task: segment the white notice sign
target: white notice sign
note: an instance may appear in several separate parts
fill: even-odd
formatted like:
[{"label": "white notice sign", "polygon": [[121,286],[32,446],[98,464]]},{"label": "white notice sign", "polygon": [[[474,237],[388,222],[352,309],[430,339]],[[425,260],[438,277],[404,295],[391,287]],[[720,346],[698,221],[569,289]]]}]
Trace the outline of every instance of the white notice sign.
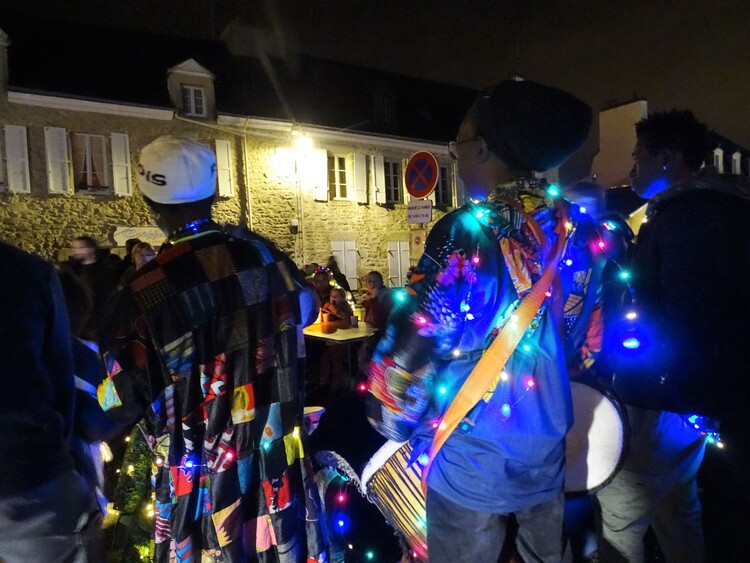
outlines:
[{"label": "white notice sign", "polygon": [[116,246],[124,246],[127,240],[133,238],[137,238],[152,245],[157,251],[161,244],[165,241],[166,237],[161,229],[155,226],[141,227],[130,227],[122,226],[116,228],[113,236]]},{"label": "white notice sign", "polygon": [[413,200],[408,203],[407,210],[407,223],[413,223],[424,224],[430,222],[432,219],[432,201],[428,199],[422,200]]}]

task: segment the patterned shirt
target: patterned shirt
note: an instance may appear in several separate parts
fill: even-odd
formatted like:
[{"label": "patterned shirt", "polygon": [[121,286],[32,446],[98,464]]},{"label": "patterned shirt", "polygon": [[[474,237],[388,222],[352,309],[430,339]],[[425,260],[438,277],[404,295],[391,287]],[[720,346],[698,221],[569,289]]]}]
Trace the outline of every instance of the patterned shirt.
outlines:
[{"label": "patterned shirt", "polygon": [[312,472],[303,450],[300,434],[303,399],[302,372],[298,352],[298,329],[301,323],[299,285],[292,279],[293,263],[248,231],[241,241],[210,222],[196,235],[176,242],[139,271],[121,298],[106,357],[109,376],[99,387],[100,404],[112,415],[130,423],[145,415],[152,432],[156,562],[214,561],[311,562],[325,560]]},{"label": "patterned shirt", "polygon": [[[440,220],[429,234],[423,255],[415,270],[406,297],[395,300],[396,308],[372,359],[369,375],[371,399],[368,414],[375,428],[391,440],[411,440],[416,457],[428,448],[441,417],[487,347],[505,324],[512,321],[515,309],[543,271],[546,252],[522,213],[502,200],[515,198],[535,219],[550,241],[554,240],[555,212],[538,181],[519,180],[498,187],[495,196],[483,201],[469,203]],[[572,422],[571,400],[561,339],[564,308],[572,318],[584,307],[580,301],[568,307],[563,307],[571,293],[573,273],[582,263],[566,254],[560,271],[568,293],[554,287],[504,368],[500,369],[489,392],[464,418],[433,461],[427,485],[450,501],[470,509],[495,513],[510,513],[530,507],[555,497],[563,489],[564,437]]]}]

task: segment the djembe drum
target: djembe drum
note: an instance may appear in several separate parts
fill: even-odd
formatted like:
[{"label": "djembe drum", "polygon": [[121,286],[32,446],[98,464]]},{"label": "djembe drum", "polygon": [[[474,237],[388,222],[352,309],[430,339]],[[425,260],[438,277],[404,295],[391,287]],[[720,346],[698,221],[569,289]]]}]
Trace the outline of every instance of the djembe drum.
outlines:
[{"label": "djembe drum", "polygon": [[410,463],[412,448],[409,442],[397,442],[389,441],[378,450],[364,468],[361,480],[361,491],[371,502],[375,504],[385,517],[401,534],[417,558],[427,560],[426,511],[425,500],[421,487],[423,466],[417,461]]}]

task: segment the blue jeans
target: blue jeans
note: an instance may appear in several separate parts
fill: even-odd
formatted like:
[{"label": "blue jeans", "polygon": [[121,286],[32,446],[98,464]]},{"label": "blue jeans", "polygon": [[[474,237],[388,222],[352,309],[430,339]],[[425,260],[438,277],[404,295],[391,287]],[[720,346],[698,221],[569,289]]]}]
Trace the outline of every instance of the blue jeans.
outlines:
[{"label": "blue jeans", "polygon": [[[498,560],[505,538],[510,514],[496,514],[473,511],[456,504],[428,488],[426,502],[428,547],[430,563],[494,563]],[[563,522],[564,496],[562,492],[554,499],[513,514],[518,524],[516,547],[523,560],[528,563],[534,562],[557,563],[561,560],[563,551]]]},{"label": "blue jeans", "polygon": [[701,518],[701,508],[696,480],[696,475],[705,451],[704,437],[684,421],[681,416],[673,413],[643,409],[627,406],[632,435],[623,467],[610,483],[596,493],[601,510],[601,533],[599,548],[602,561],[611,562],[627,561],[633,563],[643,562],[645,558],[643,538],[651,525],[667,562],[703,562],[705,558]]}]

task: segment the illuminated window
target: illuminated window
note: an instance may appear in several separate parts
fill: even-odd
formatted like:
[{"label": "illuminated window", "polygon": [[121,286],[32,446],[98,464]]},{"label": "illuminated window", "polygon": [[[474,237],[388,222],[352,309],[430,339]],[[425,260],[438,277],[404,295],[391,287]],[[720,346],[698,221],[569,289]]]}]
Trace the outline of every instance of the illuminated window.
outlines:
[{"label": "illuminated window", "polygon": [[75,187],[76,191],[98,192],[110,189],[109,170],[106,151],[106,141],[105,136],[75,133],[72,137],[73,166]]},{"label": "illuminated window", "polygon": [[328,177],[329,195],[330,199],[347,199],[347,167],[346,165],[347,159],[346,155],[334,154],[328,154]]},{"label": "illuminated window", "polygon": [[182,107],[185,115],[191,116],[206,117],[205,101],[204,103],[205,97],[204,89],[195,86],[181,85],[182,99]]},{"label": "illuminated window", "polygon": [[401,161],[397,160],[392,160],[384,159],[385,203],[403,203],[402,178],[402,168]]},{"label": "illuminated window", "polygon": [[435,207],[451,207],[453,204],[452,195],[450,169],[446,166],[439,166],[439,176],[435,191]]}]

